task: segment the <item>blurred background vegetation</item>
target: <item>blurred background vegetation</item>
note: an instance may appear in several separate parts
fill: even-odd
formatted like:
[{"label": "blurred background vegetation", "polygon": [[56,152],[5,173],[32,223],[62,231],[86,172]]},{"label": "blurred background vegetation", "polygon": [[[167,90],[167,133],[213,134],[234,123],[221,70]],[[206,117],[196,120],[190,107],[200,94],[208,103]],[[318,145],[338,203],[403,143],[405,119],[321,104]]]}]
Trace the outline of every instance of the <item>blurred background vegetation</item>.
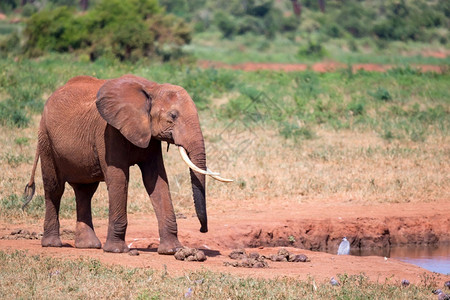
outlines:
[{"label": "blurred background vegetation", "polygon": [[[6,0],[1,2],[0,35],[0,125],[27,127],[33,114],[42,110],[44,100],[56,88],[73,76],[84,74],[107,78],[132,73],[163,82],[169,81],[187,88],[200,110],[211,110],[214,117],[225,122],[239,118],[244,110],[247,116],[258,122],[275,124],[280,135],[288,139],[313,139],[315,128],[326,126],[331,129],[374,130],[385,139],[403,139],[421,141],[436,130],[447,135],[449,110],[447,91],[449,57],[447,52],[450,39],[450,1],[392,0],[383,1],[365,0],[276,0],[216,1],[204,0]],[[194,62],[205,59],[230,63],[246,61],[312,63],[318,60],[338,61],[349,66],[335,73],[319,74],[313,72],[248,74],[224,69],[200,69]],[[398,67],[384,74],[359,73],[356,77],[351,64],[363,62],[393,64]],[[417,63],[444,65],[442,74],[423,74],[410,66]],[[432,49],[445,53],[443,58],[430,57],[421,54]],[[281,104],[281,110],[265,109],[267,100]],[[214,102],[222,102],[219,109]]]},{"label": "blurred background vegetation", "polygon": [[[216,1],[208,0],[3,0],[0,4],[0,12],[7,16],[0,19],[0,50],[3,55],[22,55],[34,57],[50,52],[73,52],[87,59],[94,60],[101,56],[136,61],[144,56],[165,61],[179,58],[188,54],[197,58],[217,60],[224,51],[247,53],[256,60],[270,60],[254,53],[264,52],[278,58],[277,53],[283,52],[285,62],[291,62],[328,57],[339,60],[349,60],[344,52],[368,53],[393,47],[393,52],[410,50],[419,45],[447,46],[450,41],[450,2],[430,0],[389,0],[385,1],[365,0],[245,0]],[[235,49],[226,43],[231,40],[233,46],[241,45]],[[247,57],[235,57],[236,62]]]}]

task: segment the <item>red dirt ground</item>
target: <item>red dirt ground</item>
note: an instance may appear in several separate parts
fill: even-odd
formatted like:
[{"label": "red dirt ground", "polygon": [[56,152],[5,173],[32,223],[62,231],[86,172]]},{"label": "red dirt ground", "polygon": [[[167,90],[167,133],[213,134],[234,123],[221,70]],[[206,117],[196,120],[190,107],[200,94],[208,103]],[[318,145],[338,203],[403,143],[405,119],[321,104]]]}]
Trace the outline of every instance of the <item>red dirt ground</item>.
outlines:
[{"label": "red dirt ground", "polygon": [[[219,62],[205,61],[199,61],[198,65],[203,68],[223,68],[248,71],[267,70],[272,70],[289,72],[296,71],[304,71],[309,69],[318,72],[328,72],[347,68],[346,64],[339,63],[331,61],[319,62],[311,65],[303,64],[293,64],[271,63],[258,63],[250,62],[235,64],[228,64]],[[382,65],[365,63],[367,64],[356,64],[352,65],[353,72],[360,70],[382,72],[384,72],[395,67],[394,65]],[[410,67],[418,69],[423,72],[429,72],[442,73],[445,67],[436,65],[413,65]]]},{"label": "red dirt ground", "polygon": [[[369,257],[341,256],[299,249],[296,247],[319,248],[326,246],[330,248],[337,246],[342,236],[347,236],[352,242],[352,246],[358,244],[375,247],[384,247],[388,244],[399,244],[412,243],[425,244],[450,243],[450,207],[448,199],[437,203],[407,204],[389,204],[366,206],[347,204],[297,204],[296,207],[282,208],[254,207],[237,211],[219,212],[209,211],[209,232],[205,234],[199,232],[199,224],[197,219],[191,216],[178,220],[179,236],[181,242],[186,246],[203,249],[209,258],[204,262],[190,262],[178,261],[172,256],[163,256],[156,253],[158,242],[156,219],[154,215],[129,215],[129,223],[126,242],[140,252],[139,256],[105,253],[101,250],[79,249],[74,248],[73,236],[65,234],[62,238],[67,247],[59,248],[41,248],[39,240],[0,240],[0,250],[12,251],[16,249],[26,250],[31,254],[39,254],[62,258],[76,258],[80,256],[86,256],[98,259],[108,264],[118,264],[126,266],[152,268],[162,270],[165,264],[170,275],[179,275],[192,270],[208,270],[231,273],[243,276],[270,278],[289,276],[305,280],[311,275],[318,283],[338,274],[356,274],[365,273],[372,281],[398,283],[403,279],[407,279],[412,283],[419,284],[424,275],[433,273],[416,266],[393,259],[373,256]],[[227,256],[233,249],[245,247],[248,252],[256,251],[261,254],[276,254],[282,245],[295,254],[306,254],[312,261],[304,263],[269,262],[269,269],[253,269],[224,266],[224,261],[232,261]],[[0,226],[0,237],[8,235],[15,229],[20,228],[38,232],[42,231],[42,224],[31,225],[3,223]],[[94,220],[96,231],[102,243],[106,240],[107,220]],[[70,232],[75,229],[75,220],[62,220],[61,231]],[[441,286],[450,276],[436,275],[437,283]],[[290,234],[295,238],[295,242],[289,240]]]}]

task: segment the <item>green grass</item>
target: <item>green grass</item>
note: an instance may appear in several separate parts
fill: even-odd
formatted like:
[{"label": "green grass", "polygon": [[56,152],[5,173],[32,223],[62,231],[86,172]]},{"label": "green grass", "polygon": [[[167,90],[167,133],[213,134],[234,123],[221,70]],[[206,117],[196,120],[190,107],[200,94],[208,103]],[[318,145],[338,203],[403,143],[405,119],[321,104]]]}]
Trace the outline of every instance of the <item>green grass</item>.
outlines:
[{"label": "green grass", "polygon": [[[274,124],[287,138],[286,129],[300,123],[305,124],[312,133],[315,126],[324,126],[338,130],[342,129],[359,130],[374,130],[388,139],[425,140],[429,134],[438,133],[448,135],[450,115],[450,103],[447,86],[450,79],[450,74],[421,73],[409,68],[398,68],[382,73],[360,71],[355,74],[345,69],[332,73],[296,72],[290,73],[263,71],[255,72],[247,72],[219,69],[200,69],[192,65],[171,65],[152,64],[148,61],[143,61],[139,64],[123,63],[100,59],[93,63],[67,56],[53,55],[35,61],[25,60],[17,62],[10,59],[0,59],[1,76],[0,81],[0,125],[23,127],[28,126],[32,115],[41,111],[46,97],[59,86],[74,76],[83,74],[104,78],[114,78],[126,73],[132,73],[159,82],[169,82],[183,86],[190,94],[200,110],[212,110],[212,114],[225,122],[235,119],[245,110],[248,117],[266,124]],[[214,105],[215,99],[224,97],[229,99],[219,110]]]},{"label": "green grass", "polygon": [[423,278],[421,285],[411,285],[406,288],[386,282],[378,283],[369,282],[363,274],[350,276],[344,274],[337,276],[342,286],[334,287],[327,282],[316,282],[313,277],[305,281],[300,281],[294,278],[262,279],[250,278],[242,278],[226,274],[207,271],[186,272],[184,276],[172,276],[164,271],[157,271],[145,268],[133,268],[118,266],[108,266],[95,259],[87,258],[80,258],[73,260],[65,260],[36,255],[30,255],[23,251],[7,252],[0,251],[0,263],[2,267],[0,279],[0,298],[43,299],[58,299],[77,298],[90,299],[94,298],[137,299],[179,299],[188,296],[194,299],[377,299],[421,299],[432,298],[431,289],[435,287],[433,281],[428,278]]},{"label": "green grass", "polygon": [[[321,42],[309,40],[298,36],[294,39],[283,36],[276,36],[274,40],[268,40],[262,36],[247,34],[243,36],[237,36],[233,39],[222,39],[219,32],[211,31],[200,33],[195,35],[190,45],[184,46],[184,50],[198,59],[216,61],[232,64],[248,62],[273,63],[302,63],[311,64],[324,59],[349,64],[367,63],[380,64],[391,64],[401,66],[407,66],[413,64],[450,65],[450,56],[439,58],[425,55],[426,50],[447,50],[445,46],[438,44],[428,44],[416,42],[401,43],[393,42],[378,45],[371,39],[352,40],[340,39],[331,39]],[[311,41],[314,45],[322,47],[320,55],[310,51]]]}]

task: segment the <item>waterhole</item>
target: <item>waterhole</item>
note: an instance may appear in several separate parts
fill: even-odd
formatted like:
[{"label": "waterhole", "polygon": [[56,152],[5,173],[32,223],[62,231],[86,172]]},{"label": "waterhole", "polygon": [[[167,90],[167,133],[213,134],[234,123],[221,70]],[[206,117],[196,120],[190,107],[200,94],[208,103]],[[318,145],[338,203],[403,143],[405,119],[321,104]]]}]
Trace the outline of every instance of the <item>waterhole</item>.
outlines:
[{"label": "waterhole", "polygon": [[430,245],[426,246],[420,245],[413,245],[407,246],[391,247],[388,249],[351,249],[350,255],[359,256],[379,256],[396,259],[405,262],[419,266],[430,271],[440,273],[446,275],[450,275],[450,244],[439,245]]}]

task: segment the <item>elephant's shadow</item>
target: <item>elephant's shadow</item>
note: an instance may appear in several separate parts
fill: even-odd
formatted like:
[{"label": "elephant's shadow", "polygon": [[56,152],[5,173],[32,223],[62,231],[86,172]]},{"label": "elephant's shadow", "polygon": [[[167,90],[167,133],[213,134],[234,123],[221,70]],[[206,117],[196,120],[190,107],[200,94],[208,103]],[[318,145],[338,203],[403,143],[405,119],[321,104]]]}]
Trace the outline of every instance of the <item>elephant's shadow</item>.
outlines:
[{"label": "elephant's shadow", "polygon": [[[209,257],[213,257],[220,256],[222,255],[220,251],[218,250],[207,249],[203,249],[199,248],[199,250],[202,250],[208,258]],[[144,252],[157,252],[157,248],[155,247],[149,247],[147,248],[131,248],[133,249]]]}]

